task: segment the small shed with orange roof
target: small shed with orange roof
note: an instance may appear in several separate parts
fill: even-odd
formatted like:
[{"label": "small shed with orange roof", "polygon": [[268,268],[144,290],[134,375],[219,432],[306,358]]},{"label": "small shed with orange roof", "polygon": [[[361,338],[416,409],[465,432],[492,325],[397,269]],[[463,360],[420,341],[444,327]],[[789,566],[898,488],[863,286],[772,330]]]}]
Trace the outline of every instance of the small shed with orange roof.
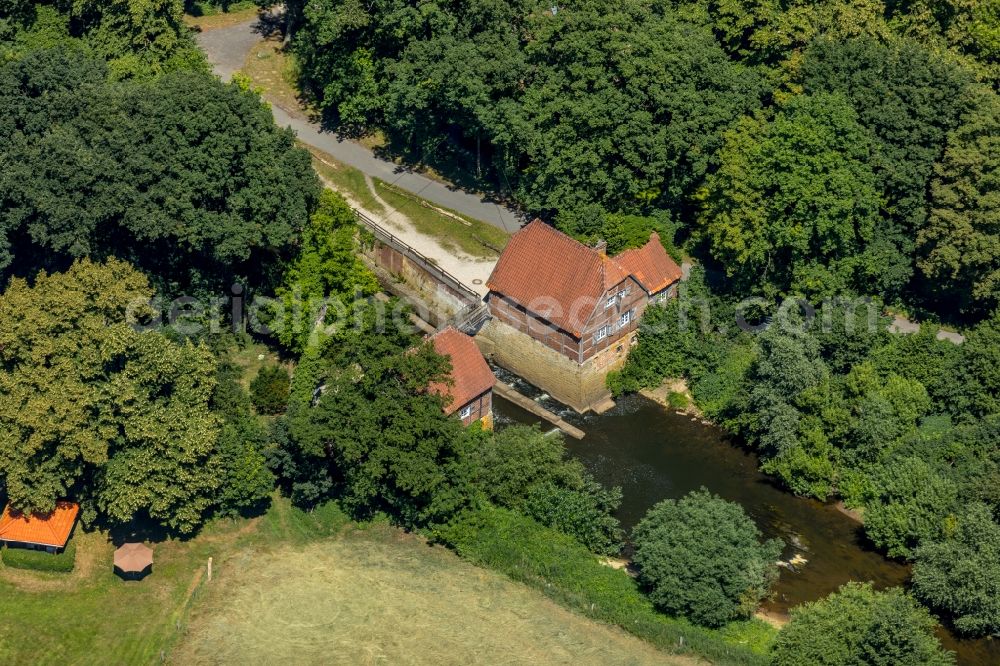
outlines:
[{"label": "small shed with orange roof", "polygon": [[58,501],[54,510],[45,514],[29,514],[17,511],[8,504],[0,518],[0,543],[9,546],[37,549],[55,553],[65,547],[73,530],[79,511],[79,504],[67,501]]}]

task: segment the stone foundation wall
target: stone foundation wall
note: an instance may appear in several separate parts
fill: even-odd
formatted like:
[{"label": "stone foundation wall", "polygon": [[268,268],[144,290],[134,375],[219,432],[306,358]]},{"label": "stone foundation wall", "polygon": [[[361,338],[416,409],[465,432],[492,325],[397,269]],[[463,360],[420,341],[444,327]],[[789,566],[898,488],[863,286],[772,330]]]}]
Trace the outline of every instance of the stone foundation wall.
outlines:
[{"label": "stone foundation wall", "polygon": [[377,241],[372,248],[365,249],[362,256],[368,266],[373,269],[381,285],[389,292],[411,303],[419,316],[438,327],[469,307],[472,300],[468,295],[459,293],[443,283],[438,278],[418,263],[395,248]]},{"label": "stone foundation wall", "polygon": [[612,397],[605,384],[606,376],[610,371],[620,369],[624,364],[634,337],[620,340],[617,344],[596,354],[583,364],[578,364],[542,343],[506,324],[495,319],[486,323],[475,338],[483,354],[490,360],[545,391],[555,399],[581,413],[591,410],[593,406]]}]

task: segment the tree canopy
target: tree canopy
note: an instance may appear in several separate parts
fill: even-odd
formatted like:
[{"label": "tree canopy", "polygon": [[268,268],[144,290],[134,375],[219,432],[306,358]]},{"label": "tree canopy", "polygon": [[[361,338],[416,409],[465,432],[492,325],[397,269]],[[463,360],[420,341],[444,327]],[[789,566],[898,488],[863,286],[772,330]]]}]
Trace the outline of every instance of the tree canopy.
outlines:
[{"label": "tree canopy", "polygon": [[699,624],[719,626],[733,620],[751,616],[778,576],[776,562],[783,546],[779,540],[761,541],[760,532],[738,504],[725,501],[703,489],[678,500],[665,500],[654,506],[634,529],[632,537],[635,547],[634,561],[640,570],[640,580],[650,588],[650,597],[657,606],[668,613],[685,615]]},{"label": "tree canopy", "polygon": [[226,468],[217,451],[221,421],[210,405],[216,382],[216,357],[203,345],[172,342],[159,332],[137,330],[149,314],[152,292],[145,277],[130,266],[115,259],[99,264],[83,259],[62,274],[39,274],[32,284],[16,277],[0,298],[0,477],[12,506],[20,510],[46,512],[67,495],[82,498],[87,515],[120,524],[145,516],[183,533],[194,530],[218,503],[217,494]]},{"label": "tree canopy", "polygon": [[929,613],[898,588],[875,592],[870,584],[849,583],[829,597],[791,609],[791,620],[779,633],[771,653],[772,663],[778,666],[796,666],[804,663],[820,665],[875,665],[890,666],[945,665],[954,663],[954,655],[943,650],[933,632],[936,623]]},{"label": "tree canopy", "polygon": [[935,608],[948,612],[954,619],[954,627],[962,633],[974,635],[996,635],[1000,630],[1000,592],[997,588],[1000,580],[1000,530],[989,507],[981,502],[969,506],[958,519],[958,524],[944,540],[927,542],[916,551],[913,573],[913,595]]},{"label": "tree canopy", "polygon": [[278,129],[256,94],[222,83],[208,74],[188,71],[168,72],[154,82],[107,82],[105,64],[64,47],[34,52],[0,67],[0,244],[0,275],[27,274],[39,267],[58,270],[74,258],[115,256],[129,261],[153,276],[158,287],[169,294],[184,289],[226,288],[237,279],[273,288],[281,259],[289,258],[320,191],[306,152],[294,146],[292,132]]}]

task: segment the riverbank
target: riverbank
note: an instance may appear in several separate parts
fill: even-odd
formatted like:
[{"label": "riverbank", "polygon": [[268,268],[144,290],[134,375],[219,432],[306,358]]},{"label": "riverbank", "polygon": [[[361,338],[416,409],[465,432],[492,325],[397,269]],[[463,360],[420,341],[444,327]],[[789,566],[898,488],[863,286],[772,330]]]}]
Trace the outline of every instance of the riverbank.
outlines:
[{"label": "riverbank", "polygon": [[[798,554],[809,560],[805,566],[781,570],[772,598],[760,609],[768,618],[780,620],[795,606],[825,597],[850,580],[872,582],[877,589],[907,585],[910,567],[874,551],[864,535],[859,516],[837,505],[794,496],[760,470],[755,454],[734,444],[723,430],[663,406],[661,402],[638,394],[619,398],[616,408],[603,415],[577,415],[555,403],[545,402],[546,407],[587,432],[584,440],[567,442],[567,448],[602,483],[623,488],[623,503],[617,515],[627,530],[634,526],[657,501],[679,497],[703,487],[743,507],[767,538],[780,538],[786,545],[781,559],[788,561]],[[945,647],[956,652],[960,664],[1000,664],[1000,641],[985,639],[963,640],[943,628],[938,633]],[[499,398],[494,406],[499,428],[505,423],[535,423],[538,419]],[[534,397],[530,385],[517,388]]]},{"label": "riverbank", "polygon": [[[673,378],[664,380],[658,387],[640,390],[639,394],[671,411],[688,416],[701,421],[703,425],[714,425],[710,420],[706,419],[704,414],[695,401],[686,379],[682,378]],[[683,399],[678,399],[679,395]]]}]

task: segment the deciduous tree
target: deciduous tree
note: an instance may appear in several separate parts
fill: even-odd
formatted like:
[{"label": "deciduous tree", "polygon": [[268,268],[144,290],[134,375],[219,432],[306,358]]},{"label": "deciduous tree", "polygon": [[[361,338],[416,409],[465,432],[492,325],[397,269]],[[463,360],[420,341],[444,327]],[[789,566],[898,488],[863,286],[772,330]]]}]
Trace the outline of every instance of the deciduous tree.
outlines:
[{"label": "deciduous tree", "polygon": [[679,500],[665,500],[652,508],[634,530],[635,562],[640,569],[640,579],[649,589],[650,597],[657,606],[668,613],[685,615],[700,624],[719,626],[733,620],[750,617],[777,577],[776,561],[783,546],[779,540],[761,541],[760,531],[739,505],[712,495],[704,489]]}]

